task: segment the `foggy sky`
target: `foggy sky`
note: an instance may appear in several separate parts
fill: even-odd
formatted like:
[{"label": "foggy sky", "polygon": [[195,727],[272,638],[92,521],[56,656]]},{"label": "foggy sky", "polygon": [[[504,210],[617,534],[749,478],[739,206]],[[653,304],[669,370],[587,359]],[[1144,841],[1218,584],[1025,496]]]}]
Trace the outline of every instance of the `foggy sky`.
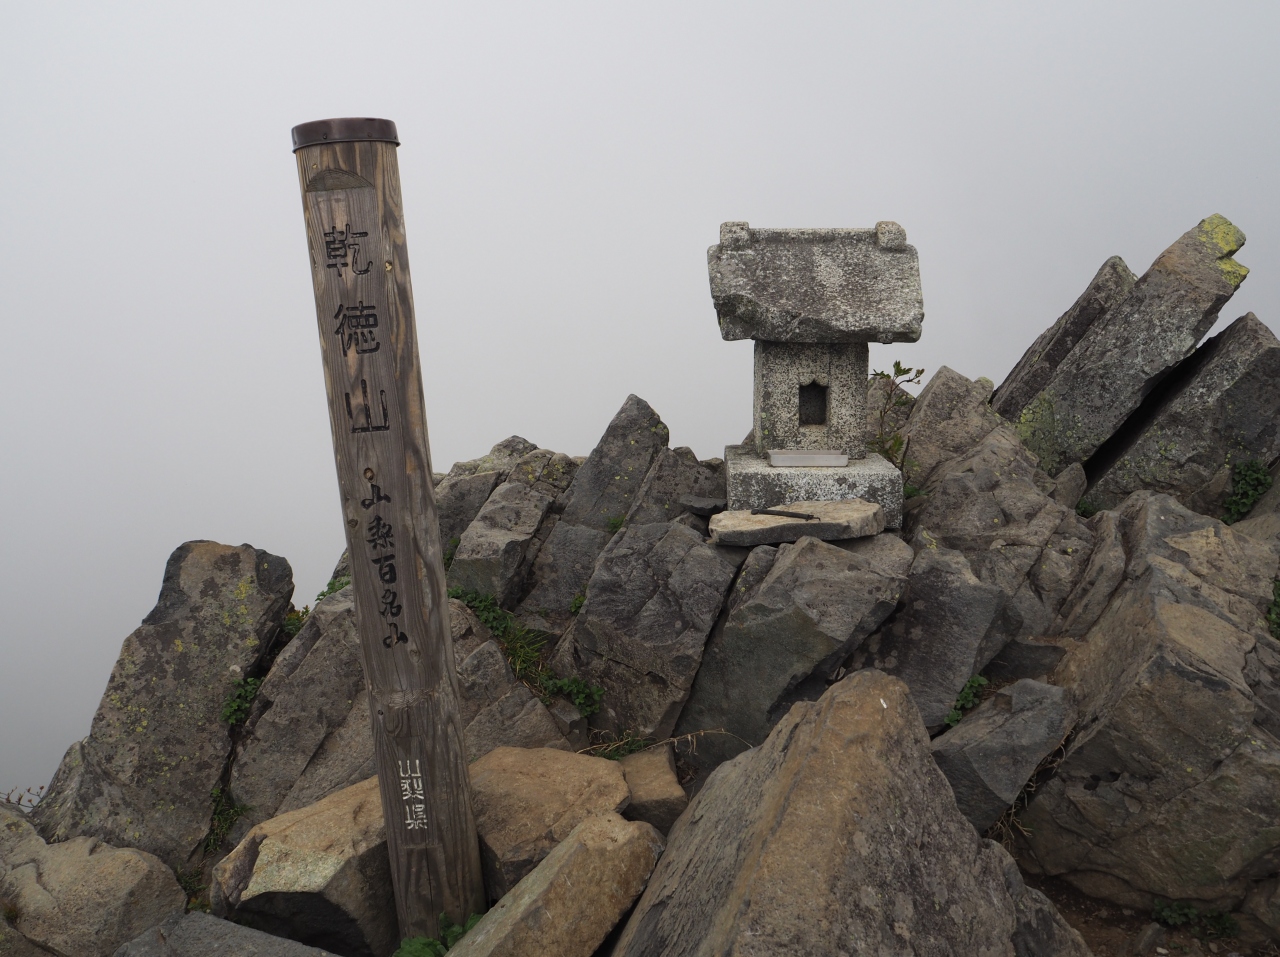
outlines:
[{"label": "foggy sky", "polygon": [[1108,255],[1120,254],[1137,273],[1202,217],[1222,212],[1250,237],[1238,259],[1253,270],[1222,319],[1252,312],[1280,329],[1276,5],[1268,3],[564,3],[413,3],[3,4],[0,175],[6,195],[0,240],[6,411],[0,422],[0,488],[8,505],[0,552],[0,789],[46,783],[67,745],[85,734],[122,641],[155,603],[167,554],[189,538],[255,544],[292,562],[300,607],[322,587],[344,545],[290,128],[304,120],[353,115],[388,117],[400,127],[399,153],[434,465],[440,472],[513,433],[567,454],[587,454],[628,392],[647,398],[669,425],[673,441],[707,458],[740,439],[751,423],[751,343],[720,340],[708,290],[705,255],[725,219],[772,227],[861,227],[896,219],[919,251],[926,316],[919,344],[871,347],[873,368],[901,361],[1000,380],[1038,333],[1069,306]]}]

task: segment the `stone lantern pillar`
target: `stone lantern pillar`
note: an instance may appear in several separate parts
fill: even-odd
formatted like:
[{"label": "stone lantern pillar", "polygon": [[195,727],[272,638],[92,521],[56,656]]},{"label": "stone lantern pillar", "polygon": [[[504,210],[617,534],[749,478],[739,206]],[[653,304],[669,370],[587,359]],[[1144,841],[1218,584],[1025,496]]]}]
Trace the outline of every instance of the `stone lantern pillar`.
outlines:
[{"label": "stone lantern pillar", "polygon": [[915,342],[920,337],[923,307],[917,254],[898,223],[882,222],[872,229],[752,229],[745,221],[722,224],[719,244],[708,249],[710,287],[724,340],[755,339],[755,370],[752,437],[747,444],[725,448],[729,509],[772,508],[798,501],[826,501],[858,497],[881,504],[889,527],[901,524],[902,474],[881,456],[867,451],[868,342]]}]

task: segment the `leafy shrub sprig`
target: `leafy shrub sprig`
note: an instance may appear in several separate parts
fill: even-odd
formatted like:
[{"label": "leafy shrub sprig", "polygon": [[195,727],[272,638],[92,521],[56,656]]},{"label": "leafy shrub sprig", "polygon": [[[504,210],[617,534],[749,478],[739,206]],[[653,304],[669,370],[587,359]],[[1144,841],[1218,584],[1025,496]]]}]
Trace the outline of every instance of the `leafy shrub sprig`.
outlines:
[{"label": "leafy shrub sprig", "polygon": [[460,941],[480,920],[482,915],[473,913],[462,926],[455,924],[446,914],[441,914],[439,922],[441,939],[422,937],[405,938],[392,957],[442,957]]},{"label": "leafy shrub sprig", "polygon": [[1232,492],[1224,504],[1226,511],[1221,520],[1226,524],[1233,524],[1247,516],[1259,499],[1271,488],[1273,481],[1265,464],[1255,459],[1238,464],[1232,471]]}]

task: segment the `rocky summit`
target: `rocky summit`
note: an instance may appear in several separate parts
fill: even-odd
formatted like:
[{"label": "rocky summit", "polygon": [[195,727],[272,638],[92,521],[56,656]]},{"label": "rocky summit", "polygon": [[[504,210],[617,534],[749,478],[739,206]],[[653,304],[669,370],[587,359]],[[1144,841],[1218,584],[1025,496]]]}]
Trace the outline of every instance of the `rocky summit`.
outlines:
[{"label": "rocky summit", "polygon": [[[769,231],[729,223],[710,265],[722,333],[795,349],[762,365],[776,407],[796,416],[794,449],[857,466],[863,442],[892,477],[893,495],[867,500],[804,465],[755,463],[781,501],[735,502],[733,463],[669,446],[668,425],[644,399],[628,396],[589,455],[575,458],[514,435],[434,480],[449,589],[448,650],[489,910],[448,916],[444,941],[403,941],[397,919],[385,794],[379,788],[371,706],[349,564],[343,558],[314,609],[296,610],[289,562],[252,547],[188,541],[170,556],[155,609],[126,637],[87,737],[72,744],[38,806],[0,805],[0,955],[325,955],[383,957],[431,954],[593,957],[933,955],[1039,957],[1165,953],[1270,954],[1280,949],[1280,486],[1280,340],[1252,313],[1205,338],[1249,270],[1235,260],[1245,235],[1224,217],[1211,215],[1181,236],[1140,276],[1110,257],[1058,320],[1047,324],[1003,383],[941,367],[909,394],[898,372],[871,377],[843,352],[892,319],[908,342],[920,333],[916,253],[895,223],[853,231]],[[873,270],[905,306],[890,316],[863,297],[856,270]],[[782,434],[772,405],[758,419],[746,445]]]}]

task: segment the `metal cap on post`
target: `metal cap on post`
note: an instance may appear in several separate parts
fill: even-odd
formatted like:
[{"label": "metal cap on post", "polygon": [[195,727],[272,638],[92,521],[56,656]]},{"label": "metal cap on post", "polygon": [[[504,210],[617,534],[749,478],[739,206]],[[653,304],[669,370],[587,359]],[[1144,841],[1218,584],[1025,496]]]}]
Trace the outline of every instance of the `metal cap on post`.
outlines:
[{"label": "metal cap on post", "polygon": [[485,908],[485,893],[460,720],[443,560],[434,494],[397,158],[396,124],[381,118],[341,118],[299,124],[292,133],[304,211],[339,490],[350,559],[356,618],[369,703],[392,881],[402,937],[438,937],[441,913],[460,924]]},{"label": "metal cap on post", "polygon": [[372,141],[388,142],[399,145],[397,130],[394,122],[386,119],[357,117],[349,117],[312,121],[295,126],[292,130],[293,152],[308,146],[329,143]]}]

